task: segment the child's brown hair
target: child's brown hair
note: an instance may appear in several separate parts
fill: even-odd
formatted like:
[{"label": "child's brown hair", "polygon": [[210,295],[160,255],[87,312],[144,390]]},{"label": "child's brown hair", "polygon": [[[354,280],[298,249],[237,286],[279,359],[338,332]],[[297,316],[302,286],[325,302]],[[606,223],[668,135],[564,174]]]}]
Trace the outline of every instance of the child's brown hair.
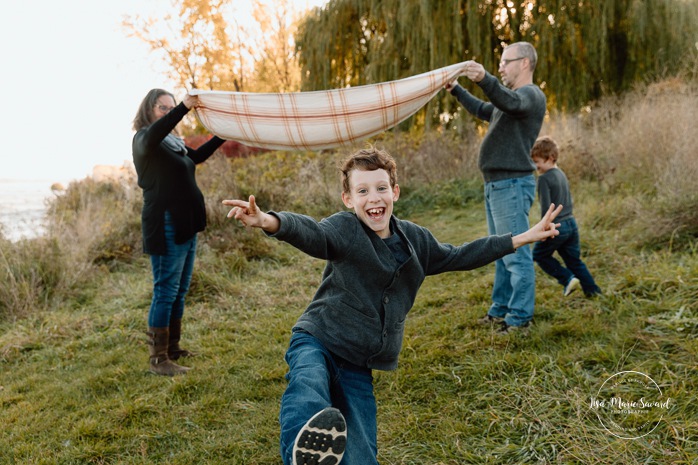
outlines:
[{"label": "child's brown hair", "polygon": [[552,159],[553,162],[557,162],[559,154],[558,147],[555,141],[550,136],[543,136],[538,138],[534,144],[531,151],[531,158],[533,159],[538,158],[547,161]]},{"label": "child's brown hair", "polygon": [[384,169],[389,175],[391,187],[394,187],[397,183],[397,166],[395,161],[391,155],[386,151],[377,149],[370,145],[368,148],[359,150],[345,159],[340,169],[342,182],[343,192],[350,193],[351,188],[349,177],[351,170],[358,169],[368,171],[373,171],[379,169]]}]

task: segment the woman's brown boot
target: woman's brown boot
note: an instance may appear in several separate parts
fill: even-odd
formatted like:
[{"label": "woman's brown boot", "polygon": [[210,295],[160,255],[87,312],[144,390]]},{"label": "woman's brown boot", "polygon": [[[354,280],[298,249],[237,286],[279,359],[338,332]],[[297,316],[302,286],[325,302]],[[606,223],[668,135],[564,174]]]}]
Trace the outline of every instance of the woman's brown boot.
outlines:
[{"label": "woman's brown boot", "polygon": [[168,376],[172,376],[186,373],[191,368],[181,366],[173,362],[168,356],[169,334],[169,327],[164,327],[160,328],[156,327],[149,327],[147,334],[150,337],[148,342],[150,351],[150,371],[155,374]]},{"label": "woman's brown boot", "polygon": [[170,319],[169,335],[168,356],[170,360],[177,360],[183,357],[194,357],[196,354],[179,346],[179,342],[181,337],[181,329],[182,319]]}]

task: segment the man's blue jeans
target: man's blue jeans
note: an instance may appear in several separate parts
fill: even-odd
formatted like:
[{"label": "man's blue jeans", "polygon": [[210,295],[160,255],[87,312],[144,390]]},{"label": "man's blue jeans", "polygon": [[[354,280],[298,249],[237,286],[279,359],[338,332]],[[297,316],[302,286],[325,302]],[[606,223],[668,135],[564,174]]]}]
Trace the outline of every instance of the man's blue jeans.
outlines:
[{"label": "man's blue jeans", "polygon": [[304,331],[294,331],[285,357],[289,367],[287,388],[282,397],[279,418],[281,430],[280,442],[281,456],[285,465],[292,464],[292,451],[297,434],[313,415],[329,406],[339,409],[344,416],[347,424],[347,444],[341,465],[377,465],[377,430],[376,419],[377,409],[373,389],[373,377],[370,369],[358,367],[332,355],[317,338]]},{"label": "man's blue jeans", "polygon": [[[526,245],[517,249],[515,253],[509,254],[495,262],[495,275],[491,306],[488,313],[491,317],[502,318],[511,326],[523,326],[533,318],[535,295],[535,273],[530,246]],[[529,230],[529,212],[535,197],[535,179],[532,174],[523,177],[493,181],[485,184],[485,201],[487,220],[489,233],[498,235],[510,233],[516,235]]]},{"label": "man's blue jeans", "polygon": [[197,242],[197,235],[183,244],[176,244],[174,239],[175,233],[174,225],[170,214],[165,212],[165,221],[166,255],[150,255],[153,277],[153,295],[147,323],[151,327],[170,327],[170,319],[181,319],[184,312],[184,300],[189,288],[193,271]]},{"label": "man's blue jeans", "polygon": [[[543,271],[557,280],[562,286],[566,286],[573,277],[577,277],[580,281],[583,290],[586,295],[594,295],[602,292],[595,282],[587,267],[580,257],[580,243],[577,223],[574,216],[560,221],[559,235],[552,239],[536,243],[533,250],[533,258],[539,265]],[[552,256],[557,251],[564,262],[565,266]]]}]

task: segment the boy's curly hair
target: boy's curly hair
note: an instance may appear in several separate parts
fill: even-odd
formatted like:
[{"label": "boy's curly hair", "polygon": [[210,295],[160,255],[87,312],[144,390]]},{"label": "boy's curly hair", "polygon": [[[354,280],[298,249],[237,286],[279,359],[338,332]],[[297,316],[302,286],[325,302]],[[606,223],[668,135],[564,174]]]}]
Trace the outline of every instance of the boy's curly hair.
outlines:
[{"label": "boy's curly hair", "polygon": [[552,160],[557,163],[559,153],[558,147],[555,141],[549,136],[543,136],[538,138],[534,144],[531,151],[531,159],[537,158],[545,161]]},{"label": "boy's curly hair", "polygon": [[389,175],[391,187],[394,187],[397,183],[397,166],[395,161],[391,155],[386,151],[377,149],[372,145],[364,149],[358,150],[344,160],[340,168],[343,192],[348,193],[351,191],[349,176],[351,171],[355,169],[369,171],[373,171],[379,169],[384,169]]}]

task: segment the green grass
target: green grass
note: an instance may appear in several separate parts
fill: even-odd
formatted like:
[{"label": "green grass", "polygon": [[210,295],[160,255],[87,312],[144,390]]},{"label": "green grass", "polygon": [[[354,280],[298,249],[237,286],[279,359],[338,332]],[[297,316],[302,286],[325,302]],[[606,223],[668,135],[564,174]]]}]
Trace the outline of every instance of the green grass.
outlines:
[{"label": "green grass", "polygon": [[[497,337],[491,329],[477,325],[475,320],[487,311],[493,274],[493,265],[470,272],[452,273],[427,278],[408,320],[399,369],[375,374],[379,432],[379,459],[382,464],[653,463],[690,464],[698,461],[698,383],[696,355],[698,351],[698,258],[695,248],[678,252],[634,249],[623,242],[616,225],[594,218],[594,197],[580,197],[577,207],[586,262],[606,293],[600,298],[589,300],[578,293],[564,300],[560,286],[538,271],[536,323],[528,336]],[[286,367],[283,358],[292,325],[316,290],[324,264],[270,239],[269,257],[247,261],[201,246],[185,318],[184,343],[200,355],[187,363],[194,368],[186,376],[167,378],[149,374],[144,333],[151,289],[150,269],[146,256],[100,270],[71,298],[50,309],[0,323],[0,464],[279,464],[277,416]],[[655,432],[638,440],[621,440],[604,431],[588,404],[606,378],[622,370],[640,371],[651,376],[674,402]],[[428,202],[409,204],[409,219],[431,228],[440,240],[457,243],[485,235],[484,207],[476,197],[464,207],[428,209]]]},{"label": "green grass", "polygon": [[[693,80],[677,88],[672,80],[669,86],[651,85],[618,100],[610,99],[581,114],[551,115],[541,133],[553,135],[562,147],[561,167],[569,175],[585,260],[605,295],[589,301],[578,292],[565,300],[560,286],[537,269],[535,324],[527,336],[500,337],[475,322],[488,310],[494,267],[426,278],[408,321],[398,370],[375,373],[380,461],[383,465],[548,464],[698,464],[698,211],[695,191],[698,93]],[[11,244],[0,235],[0,465],[165,464],[279,464],[277,416],[287,370],[283,359],[292,326],[314,294],[325,265],[255,231],[247,231],[227,220],[219,200],[256,194],[262,208],[290,209],[319,217],[340,208],[335,165],[343,153],[271,153],[234,161],[214,156],[196,172],[207,201],[209,225],[201,237],[184,323],[184,346],[200,353],[186,377],[166,378],[149,374],[144,332],[152,287],[149,260],[139,253],[141,194],[134,181],[121,187],[86,180],[74,183],[51,206],[48,238]],[[392,133],[381,141],[398,160],[402,193],[396,213],[430,228],[441,241],[460,243],[486,234],[481,182],[476,165],[478,140],[435,132],[413,140]],[[655,431],[637,440],[620,439],[605,431],[589,404],[607,378],[623,370],[644,372],[657,382],[672,405]],[[532,221],[539,217],[537,204],[531,211]]]}]

